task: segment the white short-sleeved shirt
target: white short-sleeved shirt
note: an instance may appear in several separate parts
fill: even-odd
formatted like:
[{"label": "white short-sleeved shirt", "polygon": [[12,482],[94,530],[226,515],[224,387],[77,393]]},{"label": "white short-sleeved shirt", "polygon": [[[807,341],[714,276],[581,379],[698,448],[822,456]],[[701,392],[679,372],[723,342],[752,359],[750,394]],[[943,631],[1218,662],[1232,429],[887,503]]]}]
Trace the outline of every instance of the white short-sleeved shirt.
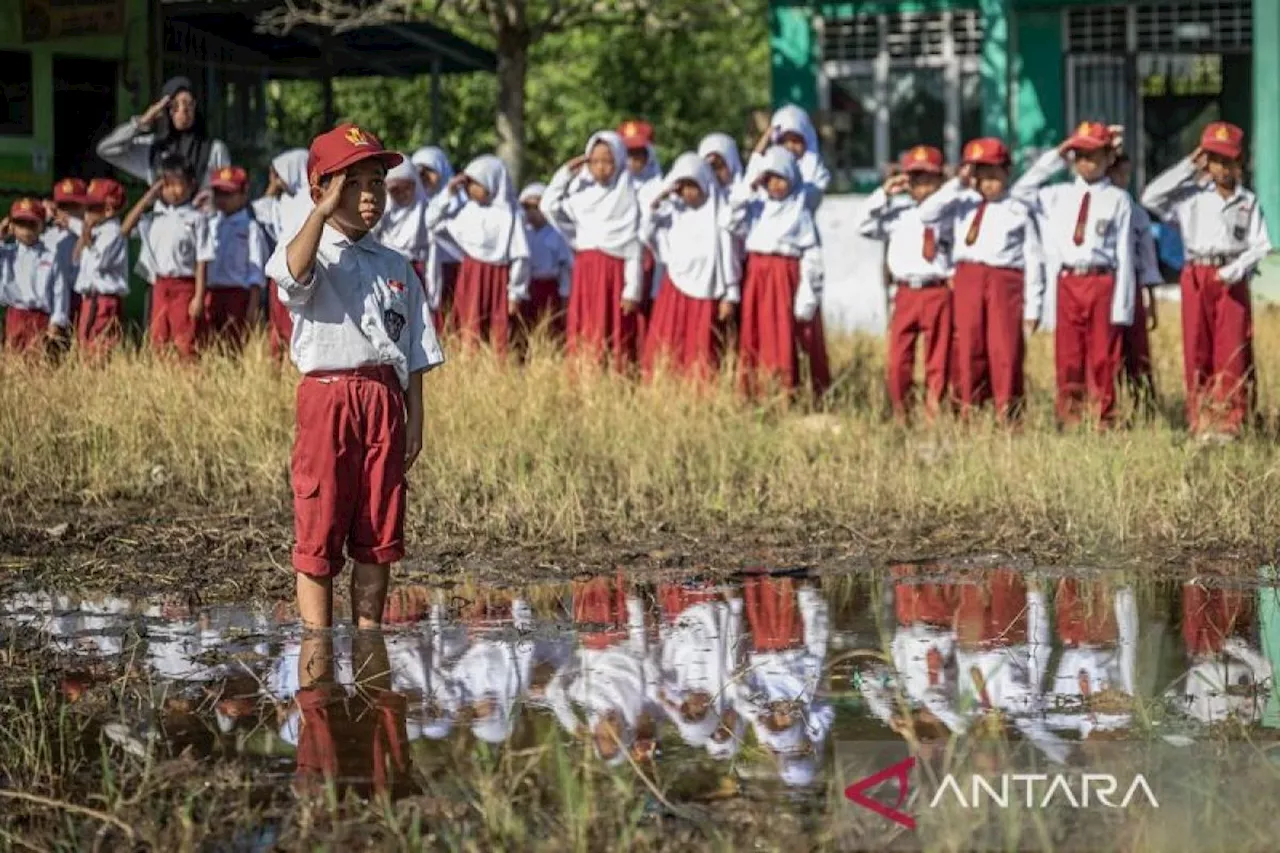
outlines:
[{"label": "white short-sleeved shirt", "polygon": [[445,362],[422,287],[409,261],[368,234],[353,242],[328,224],[323,230],[310,280],[299,283],[288,270],[286,242],[279,245],[267,265],[267,275],[277,283],[280,299],[289,309],[295,324],[290,348],[293,361],[302,373],[330,370],[348,370],[366,366],[389,365],[395,369],[402,385],[407,387],[410,374],[431,369]]},{"label": "white short-sleeved shirt", "polygon": [[214,238],[214,259],[208,272],[208,283],[211,288],[246,289],[263,286],[265,282],[265,267],[269,254],[264,229],[250,214],[247,208],[228,216],[220,212],[213,217],[211,228]]},{"label": "white short-sleeved shirt", "polygon": [[68,324],[69,290],[55,250],[42,240],[38,240],[30,247],[16,241],[0,244],[0,304],[21,309],[39,311],[49,314],[51,325],[64,326]]},{"label": "white short-sleeved shirt", "polygon": [[[923,283],[945,280],[952,275],[952,231],[950,222],[923,223],[921,215],[921,207],[907,196],[889,197],[882,188],[877,188],[866,201],[858,230],[866,237],[886,241],[886,262],[894,280],[916,286]],[[926,229],[931,229],[935,254],[931,260],[925,255]]]},{"label": "white short-sleeved shirt", "polygon": [[127,270],[128,252],[127,240],[122,233],[120,222],[114,218],[100,222],[93,227],[90,242],[82,249],[74,287],[75,292],[82,295],[94,294],[116,296],[125,296],[129,291]]},{"label": "white short-sleeved shirt", "polygon": [[198,262],[213,262],[215,256],[213,239],[208,217],[189,204],[172,206],[157,202],[151,212],[143,216],[139,224],[142,246],[138,264],[148,281],[152,283],[159,277],[191,278],[195,276]]}]

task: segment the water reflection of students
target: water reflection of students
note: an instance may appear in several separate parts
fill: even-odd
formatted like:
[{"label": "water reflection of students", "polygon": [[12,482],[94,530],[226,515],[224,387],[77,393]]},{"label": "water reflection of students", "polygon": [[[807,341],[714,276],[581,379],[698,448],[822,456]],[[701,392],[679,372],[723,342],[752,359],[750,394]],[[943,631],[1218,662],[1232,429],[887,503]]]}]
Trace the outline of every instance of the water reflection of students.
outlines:
[{"label": "water reflection of students", "polygon": [[1248,638],[1254,629],[1255,619],[1252,592],[1239,588],[1208,587],[1190,581],[1182,587],[1182,636],[1190,667],[1169,692],[1187,715],[1204,724],[1216,724],[1231,720],[1247,725],[1257,722],[1265,708],[1271,687],[1272,671],[1269,663]]},{"label": "water reflection of students", "polygon": [[955,584],[919,581],[913,566],[897,566],[892,570],[896,581],[893,590],[895,626],[889,649],[891,666],[875,665],[863,672],[862,696],[870,711],[894,731],[909,738],[937,739],[964,729],[964,720],[955,712],[956,690],[954,616],[959,594]]},{"label": "water reflection of students", "polygon": [[334,655],[334,638],[331,632],[306,632],[300,645],[298,660],[298,688],[295,699],[300,715],[298,733],[295,783],[302,792],[327,783],[345,783],[363,796],[388,794],[393,798],[411,791],[411,759],[407,744],[405,697],[392,690],[390,663],[385,640],[380,631],[357,631],[352,642],[352,671],[361,675],[348,686],[340,683]]},{"label": "water reflection of students", "polygon": [[1007,722],[1051,759],[1066,760],[1066,745],[1046,727],[1043,716],[1045,710],[1042,686],[1050,649],[1050,626],[1044,594],[1036,585],[1028,586],[1022,573],[1006,567],[982,572],[971,582],[960,584],[956,615],[956,660],[961,706],[968,710],[970,720],[985,719],[1002,727]]},{"label": "water reflection of students", "polygon": [[658,599],[662,617],[659,629],[658,677],[654,700],[676,727],[685,743],[696,748],[706,748],[714,756],[731,755],[734,747],[722,746],[732,737],[737,716],[732,707],[730,685],[735,674],[742,629],[743,602],[740,596],[731,596],[709,582],[696,585],[665,583],[658,587]]},{"label": "water reflection of students", "polygon": [[1052,681],[1053,709],[1046,722],[1056,730],[1074,731],[1082,738],[1126,730],[1131,723],[1136,686],[1136,667],[1139,627],[1137,606],[1133,589],[1126,585],[1115,588],[1108,582],[1066,578],[1059,582],[1055,597],[1056,631],[1063,649]]},{"label": "water reflection of students", "polygon": [[482,741],[492,744],[504,743],[511,735],[518,712],[518,702],[531,683],[535,646],[529,634],[533,627],[533,609],[519,594],[491,593],[482,596],[467,608],[465,614],[470,642],[453,667],[454,679],[461,691],[472,733]]},{"label": "water reflection of students", "polygon": [[[410,742],[425,738],[436,740],[447,738],[462,710],[462,693],[451,672],[452,663],[465,649],[465,631],[450,615],[442,590],[421,585],[410,585],[391,591],[384,609],[383,623],[390,628],[387,641],[393,689],[405,697],[407,704],[406,732]],[[427,623],[424,630],[417,625],[425,619]]]},{"label": "water reflection of students", "polygon": [[650,755],[655,741],[653,695],[656,684],[656,669],[648,647],[643,602],[620,573],[614,578],[599,576],[573,584],[573,622],[579,626],[576,649],[547,685],[545,699],[564,729],[591,740],[596,754],[611,766],[626,762],[629,750],[633,759]]},{"label": "water reflection of students", "polygon": [[745,668],[734,686],[734,708],[752,727],[759,743],[777,758],[782,782],[792,786],[812,785],[820,765],[820,753],[834,718],[834,709],[817,695],[821,683],[829,636],[828,605],[815,587],[805,584],[798,587],[792,578],[757,576],[747,578],[742,592],[751,636]]}]

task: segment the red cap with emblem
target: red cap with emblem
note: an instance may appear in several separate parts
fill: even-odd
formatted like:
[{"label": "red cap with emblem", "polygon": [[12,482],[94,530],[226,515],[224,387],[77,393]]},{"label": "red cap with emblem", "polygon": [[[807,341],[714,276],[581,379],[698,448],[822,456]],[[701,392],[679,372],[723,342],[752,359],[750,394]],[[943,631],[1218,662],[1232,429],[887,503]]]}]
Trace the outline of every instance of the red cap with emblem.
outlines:
[{"label": "red cap with emblem", "polygon": [[938,148],[931,146],[920,145],[907,150],[902,155],[900,161],[901,169],[907,173],[917,172],[935,174],[943,174],[944,156]]},{"label": "red cap with emblem", "polygon": [[1008,149],[1001,139],[991,137],[972,140],[966,144],[963,153],[963,163],[973,165],[1009,166],[1011,159]]},{"label": "red cap with emblem", "polygon": [[347,122],[315,138],[310,146],[307,170],[309,180],[315,181],[322,177],[336,173],[362,160],[377,158],[389,169],[401,163],[404,157],[397,152],[387,151],[376,135],[353,124]]},{"label": "red cap with emblem", "polygon": [[1080,124],[1068,141],[1067,146],[1069,150],[1078,151],[1097,151],[1110,147],[1114,142],[1114,137],[1109,127],[1101,122],[1084,121]]},{"label": "red cap with emblem", "polygon": [[65,203],[80,204],[84,203],[87,188],[83,180],[76,178],[64,178],[56,183],[53,188],[53,200],[57,203]]},{"label": "red cap with emblem", "polygon": [[240,167],[230,166],[211,170],[209,184],[213,189],[228,192],[240,192],[247,186],[248,178],[246,171]]},{"label": "red cap with emblem", "polygon": [[619,126],[618,131],[626,148],[631,149],[638,149],[645,148],[653,142],[653,129],[650,123],[639,120],[629,120],[624,122]]},{"label": "red cap with emblem", "polygon": [[36,199],[28,198],[20,198],[12,203],[9,212],[9,220],[16,222],[28,222],[34,224],[42,224],[45,219],[45,211],[42,203]]},{"label": "red cap with emblem", "polygon": [[1200,146],[1203,151],[1215,154],[1235,160],[1241,158],[1243,151],[1244,133],[1242,129],[1232,124],[1224,122],[1215,122],[1208,125],[1203,132],[1200,141]]},{"label": "red cap with emblem", "polygon": [[85,203],[91,205],[110,205],[118,209],[122,208],[125,203],[125,193],[123,188],[117,181],[107,178],[94,178],[89,182],[85,195]]}]

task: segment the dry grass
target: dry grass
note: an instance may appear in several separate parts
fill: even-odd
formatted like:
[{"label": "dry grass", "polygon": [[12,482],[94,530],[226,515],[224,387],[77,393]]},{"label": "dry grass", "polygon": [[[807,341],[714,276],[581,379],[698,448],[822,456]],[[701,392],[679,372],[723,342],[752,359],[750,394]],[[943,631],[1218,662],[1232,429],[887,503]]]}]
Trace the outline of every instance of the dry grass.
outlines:
[{"label": "dry grass", "polygon": [[[1051,415],[1051,338],[1040,334],[1031,343],[1028,428],[1016,438],[986,425],[902,431],[885,421],[882,385],[883,345],[877,338],[847,337],[832,340],[833,363],[844,368],[826,414],[743,406],[727,382],[703,394],[670,380],[642,387],[612,376],[573,374],[543,347],[523,370],[451,348],[451,362],[428,378],[428,432],[424,456],[411,476],[411,528],[417,536],[471,537],[489,543],[538,542],[570,547],[591,535],[624,538],[660,531],[780,531],[861,541],[897,536],[925,542],[938,535],[969,549],[1050,547],[1066,554],[1121,555],[1159,549],[1263,549],[1280,535],[1276,458],[1269,433],[1220,450],[1190,444],[1180,424],[1180,350],[1176,310],[1166,309],[1154,345],[1165,412],[1154,422],[1111,434],[1055,432]],[[7,359],[0,365],[0,502],[22,514],[50,499],[102,503],[136,498],[156,504],[179,500],[287,513],[294,371],[273,369],[259,342],[243,361],[209,359],[195,369],[156,362],[145,354],[120,357],[101,370],[71,362],[53,371]],[[1280,369],[1280,314],[1262,310],[1257,318],[1257,351],[1265,422],[1273,427]]]}]

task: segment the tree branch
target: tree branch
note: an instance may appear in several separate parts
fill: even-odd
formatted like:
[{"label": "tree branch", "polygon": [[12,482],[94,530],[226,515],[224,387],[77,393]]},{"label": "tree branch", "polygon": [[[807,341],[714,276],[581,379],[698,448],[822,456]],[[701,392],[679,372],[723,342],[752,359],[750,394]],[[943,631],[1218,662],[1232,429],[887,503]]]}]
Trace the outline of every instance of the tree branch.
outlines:
[{"label": "tree branch", "polygon": [[282,36],[298,26],[307,25],[339,32],[391,22],[407,22],[417,4],[412,0],[280,0],[280,5],[258,14],[256,21],[256,30]]}]

